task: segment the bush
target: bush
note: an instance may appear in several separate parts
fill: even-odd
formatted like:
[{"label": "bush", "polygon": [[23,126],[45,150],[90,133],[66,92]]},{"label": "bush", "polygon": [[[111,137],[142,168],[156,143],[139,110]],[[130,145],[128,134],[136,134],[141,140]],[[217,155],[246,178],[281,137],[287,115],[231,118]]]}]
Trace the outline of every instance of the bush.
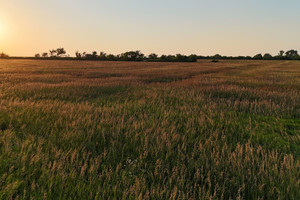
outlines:
[{"label": "bush", "polygon": [[0,55],[0,58],[7,58],[10,57],[6,54],[2,52]]}]

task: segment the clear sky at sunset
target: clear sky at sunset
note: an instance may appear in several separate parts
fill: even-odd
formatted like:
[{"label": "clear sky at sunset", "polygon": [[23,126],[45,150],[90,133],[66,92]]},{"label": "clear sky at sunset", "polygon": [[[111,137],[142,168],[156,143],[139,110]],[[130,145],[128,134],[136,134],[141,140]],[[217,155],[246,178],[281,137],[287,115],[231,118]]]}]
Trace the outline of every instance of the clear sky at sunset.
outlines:
[{"label": "clear sky at sunset", "polygon": [[116,54],[130,50],[140,50],[146,54],[154,52],[160,54],[173,54],[180,53],[187,54],[210,55],[218,53],[224,55],[253,55],[257,53],[266,53],[277,54],[281,49],[286,50],[293,49],[300,50],[300,0],[294,0],[155,0],[58,0],[0,0],[0,50],[12,56],[32,56],[36,53],[41,53],[53,48],[64,47],[72,57],[76,50],[89,52],[93,50]]}]

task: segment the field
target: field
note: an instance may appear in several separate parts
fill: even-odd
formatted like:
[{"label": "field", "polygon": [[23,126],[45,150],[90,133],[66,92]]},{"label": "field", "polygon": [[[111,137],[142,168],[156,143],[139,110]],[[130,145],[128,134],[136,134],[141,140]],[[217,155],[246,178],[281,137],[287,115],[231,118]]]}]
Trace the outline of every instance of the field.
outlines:
[{"label": "field", "polygon": [[300,199],[300,61],[221,61],[215,64],[205,60],[196,63],[101,62],[94,61],[0,60],[0,199],[205,199]]}]

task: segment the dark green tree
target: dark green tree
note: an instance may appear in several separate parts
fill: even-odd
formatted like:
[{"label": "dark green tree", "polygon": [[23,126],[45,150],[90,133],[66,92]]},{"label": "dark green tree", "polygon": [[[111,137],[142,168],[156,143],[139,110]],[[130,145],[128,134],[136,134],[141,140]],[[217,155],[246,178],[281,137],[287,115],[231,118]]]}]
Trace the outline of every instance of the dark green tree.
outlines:
[{"label": "dark green tree", "polygon": [[298,51],[294,50],[290,50],[285,53],[287,58],[290,59],[299,59],[299,56]]},{"label": "dark green tree", "polygon": [[106,56],[107,58],[107,60],[112,61],[116,61],[117,60],[116,56],[112,55],[114,54],[110,54]]},{"label": "dark green tree", "polygon": [[165,55],[161,55],[160,60],[161,61],[167,61],[167,56]]},{"label": "dark green tree", "polygon": [[280,50],[279,54],[278,55],[279,57],[283,57],[285,52],[286,51]]},{"label": "dark green tree", "polygon": [[214,55],[212,58],[215,59],[222,59],[222,56],[219,54]]},{"label": "dark green tree", "polygon": [[188,57],[188,62],[197,62],[197,55],[193,54]]},{"label": "dark green tree", "polygon": [[128,51],[130,52],[126,52],[122,54],[121,55],[121,59],[124,61],[142,61],[144,58],[144,54],[143,54],[139,51]]},{"label": "dark green tree", "polygon": [[271,60],[273,58],[271,54],[267,53],[265,55],[264,53],[263,59],[267,60]]},{"label": "dark green tree", "polygon": [[258,60],[264,59],[263,58],[262,54],[258,54],[254,56],[253,59]]},{"label": "dark green tree", "polygon": [[151,60],[157,60],[158,59],[158,55],[154,53],[151,54],[147,57]]}]

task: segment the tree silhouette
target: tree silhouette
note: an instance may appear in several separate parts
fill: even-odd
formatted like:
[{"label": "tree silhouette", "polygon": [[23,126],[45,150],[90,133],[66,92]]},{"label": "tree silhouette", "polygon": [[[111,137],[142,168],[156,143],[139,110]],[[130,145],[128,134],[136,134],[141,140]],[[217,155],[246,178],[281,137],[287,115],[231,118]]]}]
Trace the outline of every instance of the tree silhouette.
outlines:
[{"label": "tree silhouette", "polygon": [[267,53],[265,55],[264,53],[263,59],[267,60],[271,60],[273,58],[271,54]]},{"label": "tree silhouette", "polygon": [[121,59],[124,61],[142,61],[144,58],[144,54],[143,54],[139,51],[128,51],[130,52],[126,52],[122,54],[121,55]]},{"label": "tree silhouette", "polygon": [[158,55],[154,53],[151,54],[147,57],[151,60],[156,60],[158,57]]},{"label": "tree silhouette", "polygon": [[0,52],[0,58],[6,58],[10,57],[6,54],[2,52],[1,54]]},{"label": "tree silhouette", "polygon": [[112,61],[114,61],[118,59],[112,54],[110,54],[106,56],[107,60]]},{"label": "tree silhouette", "polygon": [[197,62],[197,55],[193,54],[188,57],[188,62]]},{"label": "tree silhouette", "polygon": [[278,55],[278,56],[283,57],[284,56],[284,52],[286,51],[280,50],[279,54]]},{"label": "tree silhouette", "polygon": [[57,55],[57,51],[53,49],[51,50],[49,50],[50,56],[51,57],[56,57]]},{"label": "tree silhouette", "polygon": [[82,57],[81,52],[80,54],[77,50],[75,53],[76,58],[81,59]]},{"label": "tree silhouette", "polygon": [[99,60],[107,60],[107,57],[106,53],[101,51],[99,55]]},{"label": "tree silhouette", "polygon": [[213,59],[222,59],[222,56],[219,54],[217,54],[213,56]]},{"label": "tree silhouette", "polygon": [[42,53],[42,57],[45,57],[43,58],[48,57],[48,53],[47,52],[43,52],[45,53]]},{"label": "tree silhouette", "polygon": [[56,51],[57,56],[59,57],[66,54],[66,50],[63,48],[57,48]]},{"label": "tree silhouette", "polygon": [[298,51],[294,50],[290,50],[285,53],[287,58],[290,59],[298,59],[299,57]]},{"label": "tree silhouette", "polygon": [[166,61],[167,60],[167,56],[165,55],[161,55],[160,60],[162,61]]},{"label": "tree silhouette", "polygon": [[264,59],[263,58],[262,54],[258,54],[254,56],[253,59],[258,60]]}]

